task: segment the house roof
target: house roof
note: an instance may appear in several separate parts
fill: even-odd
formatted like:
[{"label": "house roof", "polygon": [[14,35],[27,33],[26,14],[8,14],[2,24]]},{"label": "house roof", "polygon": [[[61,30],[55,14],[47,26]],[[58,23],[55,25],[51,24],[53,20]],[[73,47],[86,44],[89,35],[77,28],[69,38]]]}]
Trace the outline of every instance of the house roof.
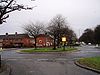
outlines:
[{"label": "house roof", "polygon": [[[32,38],[33,40],[33,37],[31,37],[27,34],[8,34],[8,33],[5,35],[0,35],[0,39],[15,39],[27,37],[31,39]],[[51,36],[43,34],[39,34],[38,37],[48,37],[53,38]]]},{"label": "house roof", "polygon": [[0,35],[0,39],[12,39],[15,38],[13,39],[18,38],[29,37],[27,34],[9,34],[7,35]]},{"label": "house roof", "polygon": [[39,33],[38,37],[48,37],[52,39],[53,39],[50,35],[40,34]]}]

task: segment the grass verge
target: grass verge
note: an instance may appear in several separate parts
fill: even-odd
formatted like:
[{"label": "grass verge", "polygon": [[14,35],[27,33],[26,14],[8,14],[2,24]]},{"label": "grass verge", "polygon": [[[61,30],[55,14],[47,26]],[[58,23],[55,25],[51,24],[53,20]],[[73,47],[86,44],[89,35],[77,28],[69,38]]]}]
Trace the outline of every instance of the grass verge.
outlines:
[{"label": "grass verge", "polygon": [[77,61],[79,64],[89,67],[95,69],[100,70],[100,57],[93,57],[89,58],[82,58]]},{"label": "grass verge", "polygon": [[70,51],[77,50],[77,48],[68,48],[70,47],[66,48],[64,51],[63,48],[58,48],[55,50],[54,50],[51,48],[40,48],[34,49],[33,47],[33,49],[21,50],[19,51],[22,52],[30,53],[37,52],[59,52]]}]

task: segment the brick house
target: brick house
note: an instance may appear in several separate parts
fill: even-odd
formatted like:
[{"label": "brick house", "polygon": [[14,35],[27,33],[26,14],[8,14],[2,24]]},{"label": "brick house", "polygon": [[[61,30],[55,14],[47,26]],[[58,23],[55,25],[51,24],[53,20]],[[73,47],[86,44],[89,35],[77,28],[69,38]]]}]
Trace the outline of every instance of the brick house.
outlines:
[{"label": "brick house", "polygon": [[[18,47],[34,47],[34,42],[35,44],[34,38],[30,37],[26,34],[17,34],[17,32],[14,34],[10,34],[6,33],[6,35],[0,35],[0,47],[5,47],[3,48],[7,47],[5,48]],[[51,37],[49,36],[43,35],[45,34],[40,34],[39,36],[38,34],[37,41],[37,46],[41,47],[50,46],[53,44],[53,41]]]},{"label": "brick house", "polygon": [[38,34],[37,41],[37,46],[42,47],[48,47],[53,45],[53,40],[49,35],[41,34],[39,36]]}]

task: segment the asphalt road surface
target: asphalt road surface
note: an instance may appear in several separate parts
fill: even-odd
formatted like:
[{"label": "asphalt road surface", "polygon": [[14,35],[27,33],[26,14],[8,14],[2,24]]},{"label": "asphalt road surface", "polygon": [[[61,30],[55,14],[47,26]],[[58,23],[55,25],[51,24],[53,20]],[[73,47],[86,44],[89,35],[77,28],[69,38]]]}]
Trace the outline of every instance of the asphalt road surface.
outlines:
[{"label": "asphalt road surface", "polygon": [[93,72],[89,70],[84,69],[79,67],[74,64],[74,61],[80,58],[85,57],[89,57],[100,56],[100,49],[93,48],[95,47],[93,46],[86,46],[78,48],[79,50],[74,52],[62,53],[42,53],[26,54],[22,54],[16,53],[16,50],[19,50],[17,49],[8,49],[4,51],[3,51],[2,55],[2,59],[6,61],[8,65],[9,64],[11,67],[11,75],[100,75],[100,74]]}]

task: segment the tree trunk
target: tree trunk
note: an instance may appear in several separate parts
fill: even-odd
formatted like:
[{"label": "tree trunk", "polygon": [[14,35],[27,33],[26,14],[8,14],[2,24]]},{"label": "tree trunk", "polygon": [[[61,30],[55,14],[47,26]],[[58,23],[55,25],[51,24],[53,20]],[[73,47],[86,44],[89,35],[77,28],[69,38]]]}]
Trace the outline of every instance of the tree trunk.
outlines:
[{"label": "tree trunk", "polygon": [[2,20],[0,18],[0,24],[2,24]]},{"label": "tree trunk", "polygon": [[54,48],[52,49],[56,50],[56,38],[54,36]]},{"label": "tree trunk", "polygon": [[57,43],[57,47],[60,48],[60,37],[58,35]]},{"label": "tree trunk", "polygon": [[36,43],[37,43],[36,39],[38,38],[34,37],[35,41],[35,50],[37,47]]}]

